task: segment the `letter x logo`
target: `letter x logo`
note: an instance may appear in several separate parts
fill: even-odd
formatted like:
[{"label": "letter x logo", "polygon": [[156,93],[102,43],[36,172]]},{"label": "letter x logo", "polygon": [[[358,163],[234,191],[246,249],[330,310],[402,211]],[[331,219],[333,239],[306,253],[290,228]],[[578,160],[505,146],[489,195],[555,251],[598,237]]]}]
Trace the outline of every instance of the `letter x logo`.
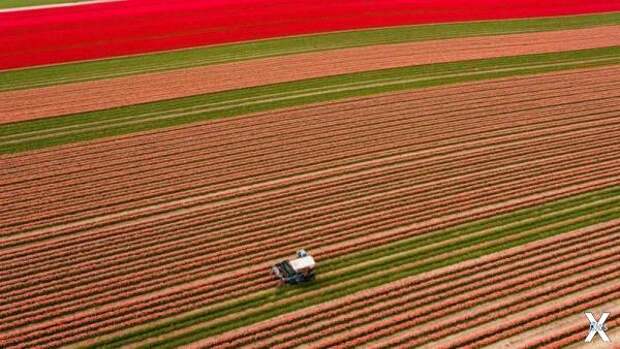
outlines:
[{"label": "letter x logo", "polygon": [[610,314],[608,313],[603,313],[600,319],[597,321],[594,317],[592,313],[587,312],[585,314],[590,323],[589,332],[585,341],[586,343],[590,343],[593,339],[596,334],[598,334],[604,342],[610,342],[609,338],[605,332],[607,329],[604,324]]}]

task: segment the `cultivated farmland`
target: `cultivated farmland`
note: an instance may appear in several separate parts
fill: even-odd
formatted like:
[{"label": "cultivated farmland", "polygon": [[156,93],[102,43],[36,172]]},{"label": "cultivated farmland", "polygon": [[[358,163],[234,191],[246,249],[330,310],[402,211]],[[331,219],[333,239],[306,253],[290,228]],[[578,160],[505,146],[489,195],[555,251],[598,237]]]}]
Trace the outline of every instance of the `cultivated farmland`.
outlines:
[{"label": "cultivated farmland", "polygon": [[[160,67],[150,55],[78,63],[68,41],[64,64],[6,71],[0,89],[0,347],[15,348],[174,348],[464,348],[579,347],[589,328],[583,312],[611,312],[607,332],[616,340],[620,295],[620,51],[618,13],[596,15],[454,24],[470,31],[451,33],[448,25],[318,34],[302,44],[296,39],[278,39],[153,54],[160,57],[177,57],[179,66],[164,58]],[[291,257],[301,247],[311,252],[317,262],[316,280],[302,285],[280,285],[269,271],[272,264]],[[128,62],[116,75],[110,62]],[[355,0],[332,13],[360,5]],[[412,34],[407,41],[395,39],[402,33]]]},{"label": "cultivated farmland", "polygon": [[[7,344],[39,345],[68,343],[196,308],[218,305],[273,288],[274,283],[265,271],[270,262],[287,255],[301,244],[313,250],[316,258],[326,261],[419,237],[415,248],[373,259],[325,270],[315,290],[291,290],[291,300],[299,293],[349,292],[343,281],[359,283],[345,272],[357,270],[361,278],[371,283],[393,268],[409,271],[407,256],[431,254],[429,260],[458,256],[464,251],[524,239],[538,231],[476,230],[470,235],[444,233],[439,229],[618,183],[618,120],[616,116],[620,79],[617,67],[591,71],[571,72],[374,97],[175,129],[159,134],[138,135],[35,154],[7,156],[2,196],[8,201],[2,214],[3,246],[10,247],[1,258],[6,268],[2,273],[4,330],[13,341]],[[620,214],[614,191],[610,197],[558,211],[530,218],[548,233],[591,218],[606,221]],[[408,112],[415,109],[415,122]],[[156,135],[157,147],[150,145]],[[185,141],[190,133],[194,142]]]}]

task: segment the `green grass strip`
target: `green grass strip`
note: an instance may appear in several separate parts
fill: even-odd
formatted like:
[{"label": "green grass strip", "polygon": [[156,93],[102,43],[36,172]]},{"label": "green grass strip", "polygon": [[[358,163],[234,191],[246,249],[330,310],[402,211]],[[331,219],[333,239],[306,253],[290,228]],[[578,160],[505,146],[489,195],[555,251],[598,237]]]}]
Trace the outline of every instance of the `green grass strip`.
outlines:
[{"label": "green grass strip", "polygon": [[[214,325],[199,328],[183,336],[168,339],[152,344],[157,347],[170,348],[251,324],[306,307],[348,295],[363,290],[424,272],[559,234],[602,222],[620,218],[620,187],[616,186],[575,196],[446,229],[326,261],[320,261],[317,280],[311,284],[259,293],[253,297],[226,304],[214,310],[201,312],[179,319],[172,320],[99,343],[93,347],[115,348],[228,315],[266,305],[268,308]],[[512,236],[521,235],[474,251],[466,252],[438,261],[430,261],[414,267],[406,267],[409,263],[422,261],[445,253]],[[323,289],[329,286],[328,290],[308,297],[301,301],[285,301],[290,297]],[[429,245],[454,238],[464,237],[456,242],[438,247]],[[345,267],[347,272],[324,275]],[[350,281],[348,285],[338,286],[346,281]],[[366,265],[354,267],[362,262]],[[569,223],[561,224],[568,220],[574,220]],[[361,280],[351,285],[353,280]],[[269,306],[274,301],[281,302]]]},{"label": "green grass strip", "polygon": [[[391,28],[341,32],[263,40],[250,42],[188,49],[136,56],[9,71],[0,74],[0,91],[12,90],[115,77],[152,72],[200,66],[211,64],[307,52],[356,47],[383,44],[392,44],[437,39],[508,34],[571,29],[620,24],[620,13],[528,19],[474,22],[431,25],[408,26]],[[3,3],[32,3],[36,1],[9,1]]]},{"label": "green grass strip", "polygon": [[0,9],[16,8],[33,6],[48,5],[66,3],[84,2],[89,0],[4,0],[0,2]]},{"label": "green grass strip", "polygon": [[93,112],[0,125],[0,153],[13,153],[37,149],[69,143],[138,132],[219,118],[232,117],[250,113],[366,95],[465,82],[571,69],[596,67],[620,63],[620,46],[598,49],[475,60],[380,70],[312,79],[202,95]]}]

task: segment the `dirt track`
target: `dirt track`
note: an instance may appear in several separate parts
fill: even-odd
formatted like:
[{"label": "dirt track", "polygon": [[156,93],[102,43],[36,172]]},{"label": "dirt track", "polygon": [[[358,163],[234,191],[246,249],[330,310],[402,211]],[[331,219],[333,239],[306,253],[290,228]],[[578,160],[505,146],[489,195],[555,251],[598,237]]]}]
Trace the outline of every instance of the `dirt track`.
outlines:
[{"label": "dirt track", "polygon": [[119,78],[0,93],[0,124],[122,106],[240,88],[333,75],[422,64],[538,53],[554,52],[620,45],[620,25],[576,30],[441,40],[393,45],[376,46],[310,53],[223,64],[158,73],[145,74]]},{"label": "dirt track", "polygon": [[617,114],[620,109],[620,67],[487,82],[372,97],[183,127],[0,158],[4,165],[0,174],[0,189],[5,208],[1,215],[0,262],[7,267],[0,271],[0,315],[4,320],[0,328],[13,341],[28,346],[72,343],[96,334],[119,330],[163,316],[169,316],[273,286],[268,276],[259,272],[274,260],[290,254],[301,243],[319,258],[328,258],[431,231],[454,224],[614,184],[620,182],[620,126]]}]

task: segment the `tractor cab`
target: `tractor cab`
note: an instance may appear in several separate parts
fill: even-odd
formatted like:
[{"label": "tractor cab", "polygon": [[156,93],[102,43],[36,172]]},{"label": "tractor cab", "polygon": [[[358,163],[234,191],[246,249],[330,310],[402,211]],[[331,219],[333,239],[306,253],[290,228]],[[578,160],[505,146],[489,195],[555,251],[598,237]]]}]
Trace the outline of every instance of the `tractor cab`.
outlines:
[{"label": "tractor cab", "polygon": [[281,283],[288,284],[298,284],[314,280],[315,276],[314,272],[315,262],[312,256],[303,249],[297,252],[297,258],[292,260],[285,260],[275,264],[272,268],[272,273]]}]

